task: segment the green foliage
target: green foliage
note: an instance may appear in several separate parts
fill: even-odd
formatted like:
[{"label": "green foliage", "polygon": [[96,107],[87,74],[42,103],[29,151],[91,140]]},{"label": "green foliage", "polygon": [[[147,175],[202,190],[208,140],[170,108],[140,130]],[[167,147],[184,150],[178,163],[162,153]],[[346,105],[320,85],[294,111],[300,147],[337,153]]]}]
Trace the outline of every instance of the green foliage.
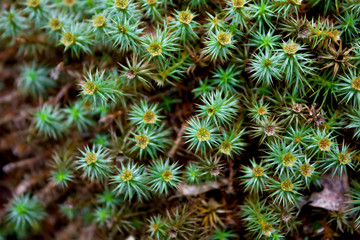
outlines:
[{"label": "green foliage", "polygon": [[293,86],[293,91],[295,92],[299,91],[303,93],[306,85],[310,86],[306,78],[312,75],[315,69],[315,68],[310,65],[314,62],[310,59],[310,54],[306,52],[298,52],[305,50],[304,46],[298,44],[291,40],[289,41],[283,44],[283,49],[280,53],[279,58],[283,61],[280,69],[285,78],[285,81],[289,83],[290,86]]},{"label": "green foliage", "polygon": [[356,214],[355,223],[355,228],[358,229],[360,225],[360,214],[359,216],[360,210],[360,183],[356,181],[352,181],[351,184],[352,185],[350,189],[350,191],[348,195],[350,196],[352,200],[349,201],[352,207],[349,211],[350,213],[355,214]]},{"label": "green foliage", "polygon": [[189,143],[189,150],[192,150],[194,147],[196,152],[200,151],[202,154],[206,152],[207,149],[211,148],[215,145],[218,144],[218,137],[216,133],[216,128],[210,123],[209,118],[205,119],[201,119],[197,117],[194,117],[189,120],[186,122],[190,125],[186,127],[185,137],[186,141],[186,143]]},{"label": "green foliage", "polygon": [[17,84],[19,89],[21,89],[28,94],[34,97],[40,96],[45,94],[47,90],[52,88],[56,86],[56,84],[54,80],[50,78],[50,70],[46,67],[33,61],[30,65],[24,65],[20,67],[21,74],[18,80]]},{"label": "green foliage", "polygon": [[272,18],[276,16],[274,10],[274,8],[271,2],[264,0],[258,0],[251,4],[250,3],[248,10],[253,19],[255,20],[254,25],[258,25],[259,31],[261,31],[265,29],[274,29],[275,27],[273,23],[271,21]]},{"label": "green foliage", "polygon": [[56,152],[53,156],[53,161],[51,165],[53,169],[53,171],[51,171],[51,175],[50,179],[53,181],[55,185],[59,185],[63,188],[67,188],[68,187],[68,183],[73,182],[75,178],[74,169],[74,164],[72,155],[69,155],[73,153],[68,151],[64,150],[66,151],[62,151]]},{"label": "green foliage", "polygon": [[139,105],[135,105],[129,113],[129,119],[132,125],[139,125],[139,127],[144,127],[154,125],[159,125],[159,123],[163,117],[159,114],[161,110],[158,106],[157,104],[150,104],[149,105],[147,101],[141,101]]},{"label": "green foliage", "polygon": [[90,29],[88,24],[84,23],[74,23],[76,24],[71,24],[68,26],[64,26],[63,30],[62,31],[60,43],[64,45],[65,46],[64,51],[70,51],[73,56],[80,57],[80,53],[84,53],[88,54],[92,53],[91,45],[93,44],[93,43],[91,35],[91,29]]},{"label": "green foliage", "polygon": [[25,17],[22,16],[21,11],[18,10],[12,6],[11,6],[9,10],[3,9],[0,13],[0,32],[3,39],[7,38],[12,37],[19,33],[20,31],[24,30],[27,26],[25,23]]},{"label": "green foliage", "polygon": [[90,110],[85,107],[81,101],[74,102],[74,106],[71,102],[68,107],[64,109],[63,110],[66,116],[66,122],[68,126],[76,126],[79,132],[84,132],[94,125],[94,121],[91,118],[92,114]]},{"label": "green foliage", "polygon": [[140,34],[142,33],[143,29],[139,27],[140,22],[133,22],[127,19],[126,18],[122,19],[118,16],[115,18],[110,19],[110,25],[104,30],[109,37],[109,39],[112,43],[113,48],[122,52],[126,52],[127,51],[132,50],[136,53],[140,53]]},{"label": "green foliage", "polygon": [[130,139],[136,144],[131,148],[131,152],[137,151],[139,158],[143,159],[142,158],[148,155],[153,159],[157,157],[159,153],[163,152],[166,148],[170,145],[168,137],[169,137],[170,133],[169,129],[164,129],[165,125],[163,124],[159,126],[154,126],[138,127],[135,132],[132,133],[134,137]]},{"label": "green foliage", "polygon": [[99,224],[100,227],[103,227],[107,220],[111,217],[112,217],[112,214],[110,209],[105,207],[97,207],[93,215],[94,215],[94,221]]},{"label": "green foliage", "polygon": [[241,206],[242,213],[241,214],[242,218],[244,219],[246,228],[251,232],[255,239],[259,239],[263,237],[274,237],[277,232],[276,228],[279,222],[275,219],[273,212],[266,206],[266,201],[259,201],[259,199],[252,199],[248,198],[245,202],[246,204]]},{"label": "green foliage", "polygon": [[265,157],[264,157],[268,167],[273,167],[275,170],[275,174],[290,176],[295,176],[295,169],[299,167],[299,160],[300,156],[296,146],[292,145],[285,141],[280,140],[278,141],[273,141],[267,144],[268,150],[264,153],[266,153]]},{"label": "green foliage", "polygon": [[134,23],[138,21],[140,17],[140,12],[138,8],[140,4],[132,0],[111,0],[107,2],[108,4],[107,11],[108,15],[112,18],[118,17],[122,21],[126,19],[129,19]]},{"label": "green foliage", "polygon": [[171,22],[170,23],[170,27],[174,32],[177,38],[178,37],[182,42],[186,42],[186,43],[195,41],[198,37],[198,36],[194,30],[195,28],[199,27],[199,23],[198,23],[194,20],[193,20],[197,15],[192,13],[189,9],[188,7],[185,11],[180,11],[180,12],[175,10],[175,18],[176,19]]},{"label": "green foliage", "polygon": [[111,177],[113,185],[114,183],[116,186],[113,191],[117,193],[117,195],[122,194],[126,195],[125,196],[130,202],[135,195],[138,200],[146,199],[149,198],[148,189],[146,185],[146,173],[143,165],[139,166],[135,163],[129,161],[126,165],[121,162],[121,169],[117,169],[119,174]]},{"label": "green foliage", "polygon": [[280,45],[278,41],[282,38],[281,37],[280,35],[274,35],[274,31],[270,30],[268,32],[262,31],[258,31],[250,32],[250,33],[252,37],[249,42],[249,46],[255,47],[260,51],[270,54],[273,50],[277,49]]},{"label": "green foliage", "polygon": [[224,9],[225,14],[225,18],[230,19],[231,19],[231,24],[235,26],[237,26],[241,29],[248,28],[246,22],[250,16],[248,16],[247,7],[244,6],[246,2],[246,0],[233,0],[235,1],[228,0],[227,3],[227,8]]},{"label": "green foliage", "polygon": [[210,239],[213,240],[227,240],[236,239],[237,236],[233,231],[224,229],[220,229],[215,231],[214,232]]},{"label": "green foliage", "polygon": [[280,79],[281,75],[280,66],[281,68],[281,60],[278,55],[274,54],[271,54],[270,50],[264,53],[260,51],[259,54],[254,55],[254,57],[251,61],[250,66],[250,70],[252,73],[252,77],[257,83],[261,83],[264,86],[268,86],[272,84],[274,80],[276,80]]},{"label": "green foliage", "polygon": [[178,185],[181,180],[180,174],[181,174],[180,170],[181,166],[178,166],[177,162],[170,164],[169,158],[166,160],[160,159],[158,160],[154,160],[151,164],[148,171],[148,177],[151,190],[160,195],[164,193],[166,196],[169,192],[169,189],[176,189]]},{"label": "green foliage", "polygon": [[97,204],[106,206],[106,208],[114,208],[115,206],[119,206],[123,201],[124,200],[120,197],[115,195],[117,194],[113,191],[111,191],[107,188],[105,188],[104,192],[101,194],[97,194],[98,199],[97,200]]},{"label": "green foliage", "polygon": [[[105,0],[5,0],[0,11],[0,126],[0,152],[3,169],[1,175],[9,184],[0,184],[1,199],[8,201],[0,226],[0,239],[75,238],[127,239],[134,238],[163,240],[168,239],[270,239],[317,238],[326,239],[355,237],[359,234],[360,218],[359,152],[357,141],[360,135],[360,75],[359,0],[229,0],[217,2],[205,0]],[[331,211],[325,205],[315,210],[313,204],[303,204],[316,192],[329,190],[324,182],[334,184],[338,179],[351,181],[349,203],[333,204]]]},{"label": "green foliage", "polygon": [[219,137],[219,142],[220,144],[218,148],[220,153],[227,155],[225,156],[229,157],[233,158],[233,154],[238,155],[240,155],[246,145],[246,144],[242,138],[245,132],[245,129],[243,129],[239,131],[234,130],[226,131],[228,132],[223,131],[222,136]]},{"label": "green foliage", "polygon": [[163,2],[162,0],[153,0],[155,1],[147,0],[143,0],[142,3],[142,9],[145,13],[144,14],[146,18],[150,19],[151,22],[159,22],[162,20],[163,16],[163,11],[164,9],[162,8]]},{"label": "green foliage", "polygon": [[198,185],[200,184],[201,176],[201,172],[199,167],[198,164],[194,163],[190,163],[187,167],[186,165],[185,176],[185,181],[190,184],[194,184]]},{"label": "green foliage", "polygon": [[264,165],[262,161],[258,165],[254,159],[250,160],[251,166],[242,166],[242,170],[241,172],[242,174],[240,178],[243,185],[245,185],[245,191],[249,191],[251,193],[249,194],[253,194],[257,195],[262,193],[267,185],[269,178],[270,177],[266,174],[268,173],[268,169],[267,165]]},{"label": "green foliage", "polygon": [[214,73],[213,77],[211,81],[212,85],[220,89],[225,93],[229,92],[233,94],[238,92],[237,89],[241,87],[241,82],[240,73],[235,66],[236,65],[229,65],[225,68],[223,68],[219,65],[213,73]]},{"label": "green foliage", "polygon": [[84,151],[79,149],[81,156],[77,157],[77,165],[76,169],[79,170],[79,169],[83,170],[82,178],[89,178],[91,182],[96,179],[102,182],[112,174],[111,166],[108,164],[112,162],[112,159],[108,150],[100,146],[93,145],[92,149],[85,145]]},{"label": "green foliage", "polygon": [[326,130],[321,130],[317,129],[316,131],[313,131],[312,136],[312,142],[307,148],[312,155],[316,154],[321,155],[329,155],[325,153],[329,153],[333,149],[334,145],[334,136],[332,136],[332,132],[326,132]]},{"label": "green foliage", "polygon": [[161,217],[162,216],[153,216],[147,221],[149,222],[148,225],[149,227],[148,232],[150,232],[152,238],[158,240],[163,239],[166,233],[166,227],[164,222]]},{"label": "green foliage", "polygon": [[166,25],[162,31],[159,26],[156,30],[155,36],[148,34],[144,35],[142,41],[142,46],[144,50],[144,58],[155,63],[161,65],[159,66],[164,66],[165,63],[174,57],[174,52],[179,51],[178,44],[177,45],[178,39],[174,32],[170,32]]},{"label": "green foliage", "polygon": [[40,24],[42,20],[44,20],[47,16],[49,13],[49,8],[48,1],[46,0],[27,0],[26,5],[25,3],[23,4],[27,7],[24,9],[24,13],[27,15],[27,19],[30,21],[35,23],[36,24]]},{"label": "green foliage", "polygon": [[135,92],[143,88],[147,89],[151,88],[151,85],[150,80],[152,77],[152,67],[147,63],[143,61],[145,61],[144,59],[140,60],[139,59],[135,54],[130,61],[127,57],[126,61],[126,65],[119,64],[123,69],[120,76],[122,83],[124,86],[132,88]]},{"label": "green foliage", "polygon": [[345,76],[339,76],[340,82],[338,85],[339,89],[338,88],[338,93],[342,98],[341,102],[343,102],[346,104],[350,103],[355,107],[360,107],[360,77],[356,71],[351,70],[347,73],[345,73]]},{"label": "green foliage", "polygon": [[203,104],[198,104],[198,116],[206,119],[206,122],[210,122],[218,126],[225,125],[229,125],[231,121],[235,118],[238,108],[238,101],[235,96],[230,96],[219,91],[211,92],[207,94],[202,95],[201,99]]},{"label": "green foliage", "polygon": [[340,148],[339,144],[337,144],[335,146],[328,156],[322,160],[322,168],[326,171],[331,170],[331,172],[332,178],[336,173],[340,178],[343,174],[347,174],[347,168],[349,168],[354,169],[354,165],[352,161],[352,156],[355,152],[356,151],[351,151],[349,150],[349,146],[347,145],[343,142]]},{"label": "green foliage", "polygon": [[213,62],[214,62],[218,61],[223,62],[227,61],[232,54],[231,50],[236,48],[235,47],[232,33],[228,31],[217,30],[213,33],[214,32],[209,32],[209,36],[207,37],[205,42],[206,46],[204,49],[204,54]]},{"label": "green foliage", "polygon": [[302,183],[294,177],[288,177],[280,176],[279,180],[271,179],[267,187],[272,193],[269,196],[274,198],[274,204],[279,204],[286,207],[287,206],[296,204],[296,203],[300,196],[299,190],[301,189],[302,185]]},{"label": "green foliage", "polygon": [[28,194],[20,196],[16,196],[6,205],[6,209],[7,213],[6,218],[9,224],[10,224],[14,227],[16,231],[22,231],[26,230],[35,225],[40,223],[44,219],[46,215],[45,211],[41,203],[36,198],[32,197]]},{"label": "green foliage", "polygon": [[85,102],[91,102],[94,107],[99,105],[104,106],[108,103],[109,100],[116,102],[117,97],[123,96],[123,93],[119,90],[118,85],[114,79],[110,75],[106,77],[105,71],[99,72],[97,69],[94,75],[91,70],[85,78],[86,81],[78,85],[81,87],[81,92],[80,94],[83,98]]},{"label": "green foliage", "polygon": [[207,155],[205,156],[200,158],[199,165],[201,176],[205,181],[215,181],[224,174],[222,172],[225,164],[222,162],[220,157],[218,156]]},{"label": "green foliage", "polygon": [[47,138],[51,137],[52,138],[57,139],[63,136],[65,130],[63,122],[65,117],[63,113],[59,110],[59,106],[57,105],[54,107],[50,105],[46,104],[44,104],[41,109],[34,113],[33,122],[34,120],[36,131],[43,135]]}]

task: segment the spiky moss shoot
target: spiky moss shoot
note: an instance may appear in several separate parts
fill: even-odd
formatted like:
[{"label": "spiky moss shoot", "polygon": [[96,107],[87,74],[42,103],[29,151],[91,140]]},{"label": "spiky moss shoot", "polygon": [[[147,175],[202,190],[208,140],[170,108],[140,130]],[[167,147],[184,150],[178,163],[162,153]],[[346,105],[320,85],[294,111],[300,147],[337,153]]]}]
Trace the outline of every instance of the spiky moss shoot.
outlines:
[{"label": "spiky moss shoot", "polygon": [[155,6],[157,2],[157,0],[146,0],[146,3],[150,6]]},{"label": "spiky moss shoot", "polygon": [[262,226],[262,235],[269,237],[270,237],[273,232],[274,232],[274,228],[271,224],[265,223],[263,223]]},{"label": "spiky moss shoot", "polygon": [[292,190],[294,186],[291,181],[292,180],[288,179],[286,180],[281,182],[281,189],[284,191],[292,191]]},{"label": "spiky moss shoot", "polygon": [[101,14],[98,15],[93,17],[93,25],[98,28],[101,28],[105,26],[106,18]]},{"label": "spiky moss shoot", "polygon": [[115,185],[114,192],[118,195],[124,195],[125,199],[131,201],[135,196],[137,200],[141,201],[144,199],[148,199],[149,195],[148,186],[146,186],[147,180],[146,173],[143,165],[138,165],[132,161],[128,161],[126,165],[121,161],[121,167],[119,170],[117,167],[118,174],[111,176],[111,183]]},{"label": "spiky moss shoot", "polygon": [[82,87],[84,94],[89,95],[93,95],[97,90],[98,89],[95,83],[93,82],[88,81],[88,82],[85,83]]},{"label": "spiky moss shoot", "polygon": [[294,43],[296,42],[290,41],[288,43],[284,43],[283,46],[283,50],[286,54],[290,55],[294,55],[299,49],[299,44]]},{"label": "spiky moss shoot", "polygon": [[64,32],[62,35],[62,37],[60,41],[66,46],[64,47],[67,47],[75,43],[76,39],[74,35],[70,32]]},{"label": "spiky moss shoot", "polygon": [[230,142],[228,141],[224,141],[220,146],[220,152],[221,152],[227,155],[230,155],[230,153],[233,147],[232,146]]},{"label": "spiky moss shoot", "polygon": [[254,176],[259,177],[263,176],[264,174],[264,168],[258,165],[256,165],[253,169],[253,171],[252,171],[254,175]]},{"label": "spiky moss shoot", "polygon": [[268,112],[265,107],[261,106],[263,107],[261,107],[257,109],[257,113],[261,116],[262,116],[268,113]]},{"label": "spiky moss shoot", "polygon": [[287,153],[283,155],[282,155],[281,159],[282,163],[284,166],[293,167],[296,160],[296,157],[292,154],[289,152]]},{"label": "spiky moss shoot", "polygon": [[173,178],[173,176],[172,171],[168,170],[166,170],[162,173],[162,177],[164,181],[168,182],[172,180]]},{"label": "spiky moss shoot", "polygon": [[146,48],[151,55],[154,56],[158,56],[162,54],[162,49],[160,44],[156,42],[151,42],[153,43],[149,43],[151,44]]},{"label": "spiky moss shoot", "polygon": [[298,148],[292,144],[290,144],[285,140],[278,140],[280,141],[275,140],[270,142],[267,144],[269,151],[266,151],[267,155],[263,157],[268,164],[267,165],[275,168],[275,173],[279,173],[281,175],[285,174],[289,176],[289,174],[296,175],[295,170],[297,170],[300,162],[299,159],[301,155],[299,153],[299,148]]},{"label": "spiky moss shoot", "polygon": [[323,138],[318,141],[318,146],[321,151],[329,151],[332,143],[328,138]]},{"label": "spiky moss shoot", "polygon": [[209,130],[202,126],[196,133],[196,135],[198,139],[200,142],[205,141],[211,140],[210,139],[210,134],[211,134]]},{"label": "spiky moss shoot", "polygon": [[125,182],[127,182],[133,179],[132,172],[131,170],[124,170],[122,174],[120,174],[120,178]]},{"label": "spiky moss shoot", "polygon": [[197,104],[198,108],[197,112],[199,112],[198,116],[204,117],[213,123],[217,126],[224,125],[229,125],[236,115],[238,108],[238,99],[233,96],[230,97],[229,94],[223,94],[222,91],[214,91],[207,94],[204,94],[201,99],[203,104]]},{"label": "spiky moss shoot", "polygon": [[109,177],[112,172],[112,167],[108,164],[113,161],[109,151],[101,146],[92,145],[94,146],[91,149],[87,146],[85,146],[84,151],[80,149],[81,155],[77,157],[77,162],[78,166],[76,168],[77,170],[82,169],[83,171],[82,177],[90,179],[90,181],[94,181],[96,178],[102,182]]},{"label": "spiky moss shoot", "polygon": [[63,0],[63,4],[69,7],[73,7],[76,1],[77,0]]},{"label": "spiky moss shoot", "polygon": [[152,104],[145,101],[141,101],[139,105],[135,105],[129,113],[129,119],[133,125],[138,124],[139,126],[154,125],[160,122],[159,121],[164,117],[159,115],[160,109],[157,104]]},{"label": "spiky moss shoot", "polygon": [[41,2],[41,0],[27,0],[27,6],[31,8],[35,8],[39,7],[39,6]]},{"label": "spiky moss shoot", "polygon": [[127,5],[128,7],[129,1],[127,0],[116,0],[114,4],[116,8],[121,9],[126,9]]},{"label": "spiky moss shoot", "polygon": [[85,158],[85,160],[89,165],[95,163],[97,161],[97,157],[95,153],[89,152],[87,152]]},{"label": "spiky moss shoot", "polygon": [[44,104],[40,110],[39,110],[34,114],[35,130],[42,134],[47,138],[50,137],[56,139],[57,139],[62,136],[65,132],[65,125],[63,122],[65,115],[59,110],[59,106],[57,105],[53,107],[53,106],[46,104]]},{"label": "spiky moss shoot", "polygon": [[232,34],[227,32],[220,31],[216,38],[219,44],[224,45],[222,46],[229,44],[231,44],[231,40]]},{"label": "spiky moss shoot", "polygon": [[351,86],[352,86],[352,88],[358,91],[360,91],[360,77],[357,77],[353,78]]},{"label": "spiky moss shoot", "polygon": [[181,174],[180,167],[176,162],[170,164],[170,159],[164,160],[160,159],[158,160],[154,160],[151,164],[149,168],[148,175],[148,182],[150,185],[151,190],[160,195],[164,193],[167,194],[169,189],[176,189],[181,180],[180,174]]},{"label": "spiky moss shoot", "polygon": [[46,213],[40,201],[33,197],[31,197],[28,193],[21,196],[15,196],[6,206],[6,211],[7,213],[6,218],[7,222],[14,227],[16,231],[26,231],[30,228],[34,226],[39,224],[45,217]]},{"label": "spiky moss shoot", "polygon": [[181,23],[188,24],[191,22],[194,17],[193,13],[192,15],[190,11],[183,11],[179,13],[179,20]]},{"label": "spiky moss shoot", "polygon": [[246,1],[247,0],[232,0],[232,4],[234,8],[240,8],[244,7],[244,5]]},{"label": "spiky moss shoot", "polygon": [[154,124],[156,121],[158,116],[151,110],[150,110],[146,112],[145,112],[143,116],[144,123],[150,124]]},{"label": "spiky moss shoot", "polygon": [[233,154],[240,155],[246,145],[247,144],[243,141],[242,137],[244,133],[245,129],[243,129],[240,131],[233,129],[230,130],[226,132],[224,131],[219,139],[219,143],[221,143],[219,146],[219,152],[220,152],[226,155],[226,157],[230,157],[233,158]]},{"label": "spiky moss shoot", "polygon": [[139,135],[141,136],[136,136],[136,145],[142,149],[144,149],[148,146],[149,142],[149,138],[145,135]]},{"label": "spiky moss shoot", "polygon": [[49,20],[49,25],[52,30],[54,31],[58,31],[62,29],[62,25],[61,21],[57,18],[52,17],[50,21]]},{"label": "spiky moss shoot", "polygon": [[341,152],[338,156],[338,159],[341,164],[345,165],[351,162],[351,158],[349,153],[345,152],[342,153]]},{"label": "spiky moss shoot", "polygon": [[300,173],[305,177],[311,177],[312,173],[313,173],[314,169],[310,164],[307,163],[300,166]]}]

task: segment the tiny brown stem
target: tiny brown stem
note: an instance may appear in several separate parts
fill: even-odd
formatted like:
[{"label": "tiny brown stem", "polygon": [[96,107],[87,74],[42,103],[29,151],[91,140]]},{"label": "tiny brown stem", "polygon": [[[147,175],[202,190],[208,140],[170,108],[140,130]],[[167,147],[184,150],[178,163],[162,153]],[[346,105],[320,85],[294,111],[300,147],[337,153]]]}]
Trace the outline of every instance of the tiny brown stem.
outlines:
[{"label": "tiny brown stem", "polygon": [[182,137],[185,132],[186,126],[189,124],[187,123],[183,123],[178,133],[177,137],[173,146],[169,152],[168,155],[171,159],[172,158],[175,156],[176,151],[178,148],[181,142]]}]

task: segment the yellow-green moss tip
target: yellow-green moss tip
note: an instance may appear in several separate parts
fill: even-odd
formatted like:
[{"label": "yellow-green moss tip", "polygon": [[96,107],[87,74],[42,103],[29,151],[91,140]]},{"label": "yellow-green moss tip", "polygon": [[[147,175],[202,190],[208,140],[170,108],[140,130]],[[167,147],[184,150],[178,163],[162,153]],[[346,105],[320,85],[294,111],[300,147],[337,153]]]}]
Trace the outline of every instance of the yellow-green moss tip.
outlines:
[{"label": "yellow-green moss tip", "polygon": [[201,143],[201,141],[206,141],[210,139],[210,131],[207,129],[203,127],[202,127],[197,131],[196,135],[198,139]]},{"label": "yellow-green moss tip", "polygon": [[149,138],[145,135],[139,135],[141,136],[136,136],[136,145],[143,149],[144,149],[148,146],[149,142]]},{"label": "yellow-green moss tip", "polygon": [[97,157],[95,153],[87,152],[85,158],[85,160],[89,165],[95,163],[97,161]]}]

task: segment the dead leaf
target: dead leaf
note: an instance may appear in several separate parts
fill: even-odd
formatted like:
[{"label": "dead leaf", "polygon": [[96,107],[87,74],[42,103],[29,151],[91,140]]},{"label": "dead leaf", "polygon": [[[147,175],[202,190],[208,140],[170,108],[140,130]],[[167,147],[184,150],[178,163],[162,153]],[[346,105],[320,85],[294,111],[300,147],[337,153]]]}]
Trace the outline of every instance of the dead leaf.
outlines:
[{"label": "dead leaf", "polygon": [[312,193],[310,200],[310,206],[322,208],[333,211],[337,211],[341,208],[343,208],[345,203],[350,200],[345,194],[345,193],[349,191],[349,187],[348,178],[344,173],[340,179],[336,174],[332,179],[330,174],[326,174],[323,179],[319,179],[324,189],[320,192]]}]

